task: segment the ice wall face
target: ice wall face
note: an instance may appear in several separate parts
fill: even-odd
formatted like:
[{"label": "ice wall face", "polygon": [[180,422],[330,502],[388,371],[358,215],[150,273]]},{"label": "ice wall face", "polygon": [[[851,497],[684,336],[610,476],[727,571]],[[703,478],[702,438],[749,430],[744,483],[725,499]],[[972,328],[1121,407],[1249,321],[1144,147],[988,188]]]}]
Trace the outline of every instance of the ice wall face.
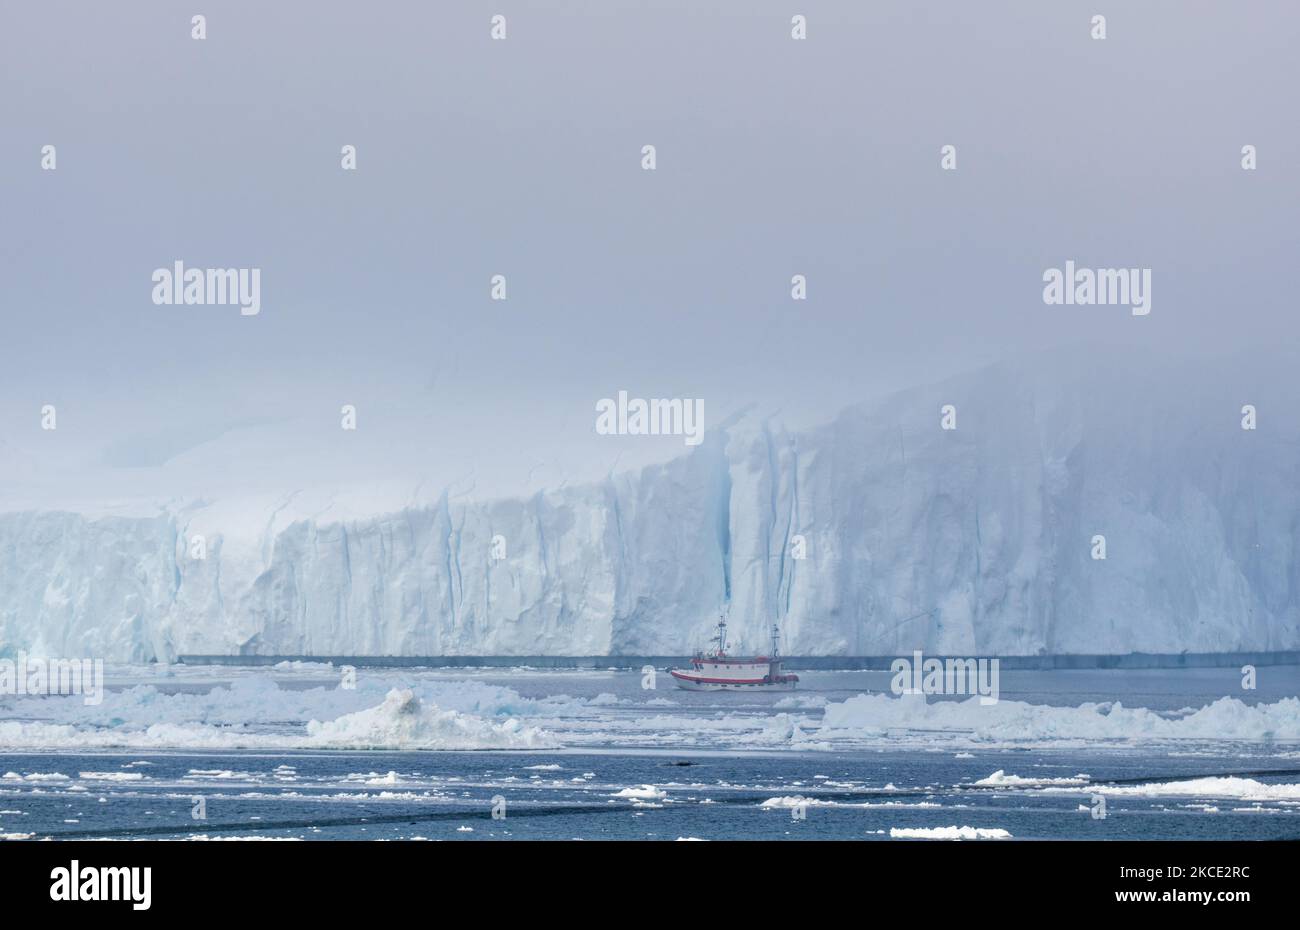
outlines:
[{"label": "ice wall face", "polygon": [[145,519],[113,517],[91,520],[72,513],[0,513],[0,651],[11,652],[27,649],[31,654],[64,657],[87,656],[142,661],[168,654],[171,646],[166,634],[180,584],[179,566],[173,550],[177,527],[168,515]]},{"label": "ice wall face", "polygon": [[[193,653],[357,655],[681,654],[704,643],[720,605],[729,600],[732,636],[744,649],[766,650],[768,625],[781,622],[790,653],[884,655],[911,652],[1017,654],[1275,650],[1300,648],[1300,451],[1295,413],[1261,401],[1259,430],[1240,429],[1240,404],[1285,395],[1285,373],[1228,383],[1212,372],[1059,374],[1002,365],[972,376],[851,409],[823,428],[789,433],[772,420],[748,417],[716,430],[695,450],[664,464],[522,499],[439,503],[333,523],[297,515],[285,503],[233,510],[205,503],[143,519],[35,511],[0,515],[0,648],[137,661]],[[940,429],[940,408],[955,406],[957,429]],[[206,537],[207,558],[189,557],[194,534]],[[1096,535],[1106,536],[1106,560],[1091,558]]]},{"label": "ice wall face", "polygon": [[[1264,369],[1240,380],[1208,371],[1090,371],[1081,364],[1073,375],[1007,366],[847,412],[827,427],[794,437],[770,433],[732,442],[732,571],[741,616],[781,615],[795,651],[900,655],[916,648],[936,653],[1116,653],[1295,649],[1300,642],[1300,593],[1297,423],[1285,374]],[[778,558],[788,524],[807,534],[809,554],[804,562]],[[1241,406],[1256,397],[1267,411],[1268,429],[1241,430]],[[955,405],[957,429],[939,429],[940,408]],[[1093,537],[1105,536],[1107,559],[1093,560]]]}]

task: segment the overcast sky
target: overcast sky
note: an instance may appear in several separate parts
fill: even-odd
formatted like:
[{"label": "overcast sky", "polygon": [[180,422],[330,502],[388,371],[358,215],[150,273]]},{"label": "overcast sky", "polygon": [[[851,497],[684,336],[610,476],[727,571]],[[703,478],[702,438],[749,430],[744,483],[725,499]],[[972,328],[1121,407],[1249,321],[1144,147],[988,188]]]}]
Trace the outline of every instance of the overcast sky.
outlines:
[{"label": "overcast sky", "polygon": [[[1064,343],[1190,354],[1296,344],[1297,207],[1300,203],[1300,8],[1293,3],[777,2],[230,3],[205,1],[184,9],[173,2],[7,2],[0,17],[0,439],[16,449],[36,448],[39,406],[56,402],[64,451],[114,467],[148,466],[231,429],[295,416],[336,430],[341,402],[398,432],[441,423],[460,451],[579,447],[591,437],[595,402],[624,388],[634,395],[705,398],[707,425],[751,400],[814,421],[865,397]],[[1084,265],[1152,268],[1152,314],[1135,318],[1123,307],[1047,307],[1042,300],[1042,272],[1071,258]],[[180,259],[190,266],[260,268],[262,313],[242,318],[237,308],[154,306],[151,273]],[[790,275],[808,275],[808,301],[790,300]],[[507,15],[508,40],[489,39],[491,13]],[[489,278],[507,276],[508,301],[489,300]],[[790,39],[792,13],[808,16],[808,40]],[[1258,146],[1258,171],[1240,170],[1242,145]],[[358,171],[340,170],[341,145],[357,146]],[[192,13],[207,15],[207,40],[190,39]],[[940,170],[942,145],[957,146],[957,171]],[[39,170],[44,144],[57,145],[57,170]],[[641,170],[642,145],[657,146],[658,170]],[[1090,17],[1107,14],[1106,40],[1090,38]]]}]

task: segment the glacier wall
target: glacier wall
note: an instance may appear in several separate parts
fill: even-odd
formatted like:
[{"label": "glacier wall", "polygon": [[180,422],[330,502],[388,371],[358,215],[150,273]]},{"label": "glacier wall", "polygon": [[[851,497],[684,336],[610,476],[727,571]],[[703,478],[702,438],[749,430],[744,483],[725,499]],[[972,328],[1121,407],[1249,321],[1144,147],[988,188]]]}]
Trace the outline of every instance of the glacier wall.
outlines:
[{"label": "glacier wall", "polygon": [[[1286,372],[1252,373],[1253,382],[1202,371],[1058,371],[1004,365],[853,408],[815,430],[788,431],[774,418],[744,416],[711,431],[702,445],[664,464],[519,499],[454,501],[332,522],[264,513],[234,521],[221,508],[199,503],[138,518],[37,510],[0,513],[0,651],[144,661],[185,654],[382,655],[683,654],[705,643],[720,606],[729,602],[733,642],[761,651],[771,621],[781,622],[789,653],[830,655],[1083,653],[1265,651],[1300,648],[1300,423],[1279,399],[1290,387]],[[1260,429],[1240,429],[1240,405],[1259,403]],[[192,559],[187,545],[196,532],[207,538],[207,558]],[[957,429],[940,429],[940,407],[956,407]],[[1096,534],[1106,536],[1106,560],[1091,557]]]}]

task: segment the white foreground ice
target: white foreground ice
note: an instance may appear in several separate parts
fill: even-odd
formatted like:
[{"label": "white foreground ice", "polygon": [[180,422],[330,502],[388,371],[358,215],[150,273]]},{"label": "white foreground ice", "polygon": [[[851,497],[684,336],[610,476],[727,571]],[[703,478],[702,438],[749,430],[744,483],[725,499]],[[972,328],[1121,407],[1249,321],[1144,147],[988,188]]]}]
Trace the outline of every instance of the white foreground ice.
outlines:
[{"label": "white foreground ice", "polygon": [[[13,720],[0,721],[0,750],[14,751],[50,749],[107,749],[111,748],[228,750],[235,749],[460,750],[554,748],[558,743],[538,727],[525,725],[513,717],[495,721],[424,702],[410,690],[392,689],[378,705],[338,716],[328,721],[309,720],[304,727],[292,727],[286,732],[268,732],[268,728],[255,726],[265,719],[266,711],[284,712],[280,706],[249,708],[246,718],[233,724],[185,720],[181,722],[155,722],[160,718],[184,719],[184,712],[165,712],[169,702],[190,703],[197,695],[159,695],[149,689],[147,707],[164,711],[156,715],[146,710],[132,723],[115,717],[107,727]],[[112,775],[121,780],[141,777],[129,775]],[[214,688],[210,696],[228,691]],[[317,691],[318,698],[330,692]]]},{"label": "white foreground ice", "polygon": [[954,840],[999,839],[1008,839],[1012,836],[1007,830],[999,828],[979,828],[967,826],[951,826],[947,827],[923,828],[890,828],[889,834],[891,838],[906,839]]},{"label": "white foreground ice", "polygon": [[308,723],[305,747],[339,749],[530,749],[555,747],[557,743],[538,728],[526,726],[514,717],[498,723],[470,715],[423,704],[411,690],[392,689],[379,706],[322,722],[313,720]]},{"label": "white foreground ice", "polygon": [[812,807],[843,808],[911,808],[916,809],[941,807],[938,803],[923,801],[866,801],[856,802],[795,795],[774,797],[761,802],[759,806],[765,809],[792,809]]},{"label": "white foreground ice", "polygon": [[668,794],[663,790],[652,785],[643,785],[636,787],[628,787],[615,792],[611,797],[639,800],[656,800],[665,798]]},{"label": "white foreground ice", "polygon": [[1159,798],[1164,797],[1226,798],[1248,801],[1300,801],[1300,783],[1267,783],[1251,778],[1232,776],[1215,776],[1129,785],[1091,784],[1085,775],[1075,779],[1025,778],[1005,774],[1000,770],[987,778],[974,782],[976,786],[1032,789],[1048,793],[1080,793],[1121,797]]},{"label": "white foreground ice", "polygon": [[1300,783],[1265,783],[1249,778],[1222,776],[1167,782],[1131,785],[1093,786],[1091,792],[1110,796],[1166,797],[1172,796],[1230,798],[1248,801],[1300,801]]},{"label": "white foreground ice", "polygon": [[[224,749],[237,748],[508,749],[614,747],[834,752],[861,748],[986,749],[999,747],[1105,745],[1114,748],[1177,740],[1189,750],[1223,753],[1245,741],[1283,752],[1300,749],[1300,698],[1252,705],[1228,696],[1201,707],[1171,712],[1107,702],[1061,706],[1006,700],[987,706],[977,700],[938,700],[921,695],[862,694],[835,702],[813,692],[801,710],[784,700],[761,702],[735,695],[667,703],[632,686],[610,701],[611,688],[641,680],[631,673],[621,685],[615,673],[550,673],[521,670],[490,676],[518,686],[495,685],[486,674],[368,668],[350,689],[340,685],[336,669],[316,667],[218,670],[182,666],[163,674],[154,668],[118,669],[100,704],[87,706],[80,697],[10,696],[0,703],[0,750],[128,748]],[[554,692],[568,686],[585,692],[586,697]]]},{"label": "white foreground ice", "polygon": [[896,697],[881,694],[861,695],[826,706],[817,740],[881,738],[896,730],[962,734],[972,739],[996,742],[1012,741],[1202,739],[1207,740],[1300,741],[1300,698],[1285,698],[1271,704],[1249,705],[1236,698],[1226,696],[1188,714],[1173,716],[1138,707],[1125,707],[1121,702],[1085,703],[1077,707],[1063,707],[1004,700],[988,706],[975,697],[965,700],[928,700],[923,693]]},{"label": "white foreground ice", "polygon": [[1002,770],[997,770],[989,776],[975,781],[974,785],[986,787],[1036,787],[1052,785],[1087,785],[1091,779],[1085,773],[1072,777],[1024,777],[1006,773]]}]

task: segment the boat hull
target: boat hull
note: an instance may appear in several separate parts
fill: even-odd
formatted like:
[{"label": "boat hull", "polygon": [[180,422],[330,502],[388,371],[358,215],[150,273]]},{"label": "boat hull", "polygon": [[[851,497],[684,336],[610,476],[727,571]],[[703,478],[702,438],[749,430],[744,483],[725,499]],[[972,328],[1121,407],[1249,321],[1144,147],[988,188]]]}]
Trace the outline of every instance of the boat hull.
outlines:
[{"label": "boat hull", "polygon": [[796,675],[781,675],[774,679],[770,677],[756,678],[719,678],[691,671],[672,669],[670,674],[679,688],[692,691],[790,691],[795,690],[798,679]]}]

